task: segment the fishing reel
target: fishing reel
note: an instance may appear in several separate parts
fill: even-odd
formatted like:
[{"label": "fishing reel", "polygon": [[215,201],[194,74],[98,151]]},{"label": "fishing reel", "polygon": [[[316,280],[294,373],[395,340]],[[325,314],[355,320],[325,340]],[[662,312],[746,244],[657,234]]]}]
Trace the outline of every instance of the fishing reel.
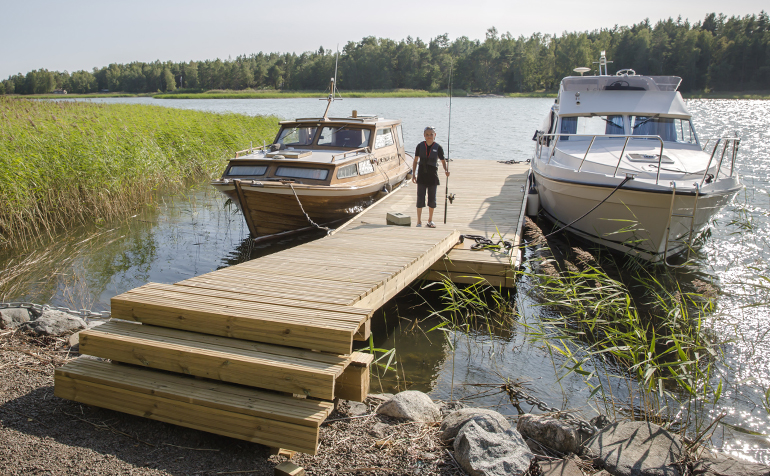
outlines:
[{"label": "fishing reel", "polygon": [[447,194],[447,198],[449,201],[451,205],[456,197],[457,196],[453,193],[451,194]]}]

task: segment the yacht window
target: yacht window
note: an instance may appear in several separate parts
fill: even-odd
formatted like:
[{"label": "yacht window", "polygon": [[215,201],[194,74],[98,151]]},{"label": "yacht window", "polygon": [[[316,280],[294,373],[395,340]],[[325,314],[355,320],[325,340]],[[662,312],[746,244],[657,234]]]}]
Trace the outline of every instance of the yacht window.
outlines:
[{"label": "yacht window", "polygon": [[258,165],[254,166],[248,165],[234,165],[229,168],[226,175],[233,176],[255,176],[264,175],[267,169],[267,165]]},{"label": "yacht window", "polygon": [[375,144],[375,149],[384,148],[382,147],[392,146],[394,143],[392,132],[390,128],[385,129],[380,129],[376,131]]},{"label": "yacht window", "polygon": [[558,140],[591,140],[593,136],[602,135],[625,135],[623,116],[617,115],[612,115],[610,116],[587,116],[565,117],[561,117],[560,133],[584,135],[586,137],[575,137],[563,136]]},{"label": "yacht window", "polygon": [[632,132],[633,135],[645,135],[660,136],[663,141],[692,144],[696,144],[697,140],[690,120],[651,116],[631,116]]},{"label": "yacht window", "polygon": [[370,160],[366,160],[358,163],[358,171],[359,175],[364,175],[369,174],[374,172],[374,169],[372,164]]},{"label": "yacht window", "polygon": [[303,146],[312,144],[315,133],[318,127],[304,126],[299,127],[286,127],[282,128],[276,141],[276,143],[283,144],[289,146]]},{"label": "yacht window", "polygon": [[349,128],[345,125],[337,127],[323,127],[318,141],[318,145],[322,146],[339,147],[355,149],[368,146],[371,131],[366,129],[354,128]]},{"label": "yacht window", "polygon": [[339,179],[343,179],[359,175],[358,174],[357,163],[338,168],[337,177]]},{"label": "yacht window", "polygon": [[277,169],[275,176],[281,177],[300,178],[318,180],[325,180],[328,175],[328,169],[320,168],[313,168],[291,167],[282,166]]}]

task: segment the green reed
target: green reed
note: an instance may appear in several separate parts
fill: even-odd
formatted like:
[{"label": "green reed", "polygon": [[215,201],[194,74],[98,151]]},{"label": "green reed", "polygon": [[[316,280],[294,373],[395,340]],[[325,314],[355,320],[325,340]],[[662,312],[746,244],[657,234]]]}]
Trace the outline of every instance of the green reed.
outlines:
[{"label": "green reed", "polygon": [[58,102],[0,98],[0,246],[21,246],[44,235],[52,236],[57,230],[77,224],[106,221],[127,214],[152,198],[154,192],[184,185],[188,180],[207,178],[219,173],[234,151],[248,147],[250,141],[270,140],[277,129],[277,119],[272,117],[250,117],[234,114],[217,114],[152,106],[115,104],[108,105],[83,102]]}]

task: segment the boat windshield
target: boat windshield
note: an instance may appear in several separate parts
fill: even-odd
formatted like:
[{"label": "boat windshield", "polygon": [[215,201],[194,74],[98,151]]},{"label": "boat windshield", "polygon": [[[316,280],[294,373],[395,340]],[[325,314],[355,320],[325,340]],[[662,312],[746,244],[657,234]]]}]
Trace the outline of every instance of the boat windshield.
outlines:
[{"label": "boat windshield", "polygon": [[696,136],[690,120],[652,116],[631,116],[632,135],[656,135],[661,137],[663,141],[691,144],[697,144]]},{"label": "boat windshield", "polygon": [[586,135],[583,137],[560,136],[559,140],[591,140],[594,135],[625,135],[625,130],[623,116],[619,115],[602,116],[594,115],[587,116],[562,117],[559,130],[562,134],[575,134]]},{"label": "boat windshield", "polygon": [[296,127],[285,127],[281,129],[276,143],[282,144],[288,146],[304,146],[311,145],[317,129],[315,126],[300,126]]},{"label": "boat windshield", "polygon": [[324,127],[321,132],[318,142],[318,146],[324,146],[348,148],[360,148],[368,146],[371,131],[367,129],[355,128],[350,128],[345,125],[340,127]]}]

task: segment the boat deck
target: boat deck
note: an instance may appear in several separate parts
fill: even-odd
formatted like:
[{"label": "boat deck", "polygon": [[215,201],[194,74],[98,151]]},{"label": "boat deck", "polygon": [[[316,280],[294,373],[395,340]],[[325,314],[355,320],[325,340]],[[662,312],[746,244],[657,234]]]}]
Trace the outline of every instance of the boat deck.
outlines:
[{"label": "boat deck", "polygon": [[[416,186],[410,184],[393,192],[328,236],[290,249],[173,284],[150,283],[112,298],[112,317],[142,324],[113,322],[81,333],[81,353],[109,359],[113,362],[75,362],[56,370],[56,395],[80,402],[286,449],[316,453],[319,425],[331,411],[334,398],[363,401],[369,389],[369,369],[373,356],[353,351],[355,340],[367,340],[371,334],[370,318],[377,309],[419,277],[475,283],[480,277],[495,285],[512,286],[511,267],[519,264],[519,253],[505,254],[488,250],[470,251],[471,241],[459,242],[463,233],[520,243],[528,166],[476,160],[451,161],[450,191],[458,196],[448,210],[447,225],[443,224],[444,204],[440,199],[434,218],[438,228],[416,228],[414,204]],[[399,212],[412,216],[412,227],[386,225],[387,212]]]}]

